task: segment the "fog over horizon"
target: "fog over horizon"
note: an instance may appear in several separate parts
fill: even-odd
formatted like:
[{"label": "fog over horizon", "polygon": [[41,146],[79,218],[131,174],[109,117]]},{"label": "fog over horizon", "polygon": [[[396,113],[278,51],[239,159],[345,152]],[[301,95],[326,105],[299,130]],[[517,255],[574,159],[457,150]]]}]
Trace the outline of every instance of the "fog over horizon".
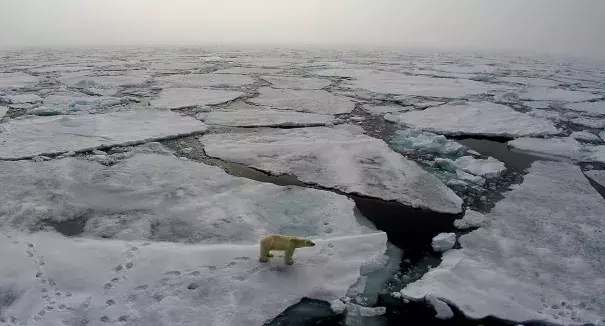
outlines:
[{"label": "fog over horizon", "polygon": [[0,48],[124,45],[205,45],[210,44],[308,46],[372,46],[404,48],[430,48],[442,50],[492,50],[524,53],[559,54],[605,58],[605,0],[507,0],[304,0],[227,0],[223,1],[191,0],[22,0],[0,0]]}]

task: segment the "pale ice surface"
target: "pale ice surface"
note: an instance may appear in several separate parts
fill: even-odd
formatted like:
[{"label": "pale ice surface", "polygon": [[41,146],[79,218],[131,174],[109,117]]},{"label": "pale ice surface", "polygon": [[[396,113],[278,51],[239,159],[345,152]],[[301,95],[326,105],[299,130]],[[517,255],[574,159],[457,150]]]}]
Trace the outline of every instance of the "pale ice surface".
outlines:
[{"label": "pale ice surface", "polygon": [[463,156],[453,161],[452,164],[457,168],[466,172],[470,173],[474,175],[481,176],[485,178],[495,178],[500,176],[506,169],[505,164],[492,157],[488,157],[487,159],[477,159],[471,156]]},{"label": "pale ice surface", "polygon": [[598,99],[602,98],[602,96],[586,92],[578,91],[574,91],[557,88],[535,87],[531,87],[526,89],[521,90],[518,94],[519,99],[523,100],[538,101],[574,102],[579,102]]},{"label": "pale ice surface", "polygon": [[463,218],[454,221],[454,226],[458,229],[465,230],[463,229],[475,228],[483,226],[486,222],[486,216],[483,214],[473,210],[467,209]]},{"label": "pale ice surface", "polygon": [[571,120],[573,123],[587,127],[597,129],[605,128],[605,117],[601,118],[578,117]]},{"label": "pale ice surface", "polygon": [[599,137],[605,142],[605,130],[599,133]]},{"label": "pale ice surface", "polygon": [[39,96],[35,94],[17,94],[13,95],[9,95],[4,97],[3,99],[9,103],[11,104],[32,103],[38,102],[42,100],[43,99]]},{"label": "pale ice surface", "polygon": [[566,160],[577,162],[600,162],[605,163],[605,145],[596,146],[583,144],[571,137],[565,138],[551,138],[547,139],[537,138],[520,138],[507,142],[508,146],[514,150],[540,156],[551,159]]},{"label": "pale ice surface", "polygon": [[531,86],[548,87],[554,87],[559,86],[560,82],[552,80],[542,78],[520,77],[499,77],[498,79],[509,83],[513,83]]},{"label": "pale ice surface", "polygon": [[431,244],[434,251],[439,252],[444,252],[448,250],[452,249],[456,242],[456,234],[454,233],[440,233],[432,239],[432,243]]},{"label": "pale ice surface", "polygon": [[487,225],[459,238],[462,248],[445,252],[441,265],[432,269],[419,280],[410,284],[401,291],[403,297],[419,300],[430,294],[459,308],[466,316],[477,319],[489,316],[517,322],[533,320],[566,325],[597,323],[605,317],[605,302],[599,299],[603,294],[605,258],[602,254],[605,250],[601,232],[605,227],[605,205],[602,198],[592,187],[577,166],[559,162],[535,162],[525,177],[521,187],[508,192],[489,214]]},{"label": "pale ice surface", "polygon": [[75,158],[68,158],[44,162],[0,161],[0,179],[3,202],[0,213],[4,218],[0,225],[16,227],[22,230],[34,230],[42,223],[54,223],[80,219],[84,224],[83,235],[128,240],[174,241],[196,243],[254,243],[264,234],[276,233],[303,236],[338,236],[359,234],[371,231],[357,222],[354,216],[354,202],[346,197],[325,191],[298,187],[284,187],[231,176],[219,168],[166,155],[141,153],[133,155],[110,166]]},{"label": "pale ice surface", "polygon": [[43,108],[37,108],[31,111],[32,114],[36,114],[39,112],[52,112],[58,114],[90,114],[106,112],[112,107],[124,103],[124,99],[115,97],[103,96],[92,96],[76,92],[65,92],[63,93],[53,94],[44,98],[43,103]]},{"label": "pale ice surface", "polygon": [[399,123],[420,128],[426,131],[449,135],[474,135],[512,137],[546,135],[554,135],[560,132],[550,121],[517,112],[507,106],[488,102],[470,102],[457,105],[448,104],[423,110],[403,113],[399,116]]},{"label": "pale ice surface", "polygon": [[363,109],[369,113],[375,115],[383,115],[387,113],[393,113],[407,111],[408,111],[414,108],[413,107],[409,107],[393,105],[380,106],[370,105],[365,105],[364,104]]},{"label": "pale ice surface", "polygon": [[233,68],[222,69],[224,70],[220,70],[213,72],[216,74],[249,74],[247,75],[254,74],[270,74],[279,73],[282,69],[274,68],[251,67],[231,67]]},{"label": "pale ice surface", "polygon": [[577,140],[593,143],[598,143],[596,144],[602,143],[602,140],[596,135],[589,132],[583,131],[577,131],[575,132],[571,132],[573,133],[569,136]]},{"label": "pale ice surface", "polygon": [[394,152],[381,140],[366,136],[360,127],[349,125],[342,125],[331,128],[322,127],[281,130],[264,130],[257,132],[205,135],[201,140],[208,155],[226,160],[243,164],[278,175],[289,174],[297,176],[301,181],[339,190],[387,200],[394,200],[406,205],[424,208],[439,212],[452,213],[460,213],[462,200],[435,177],[427,173],[415,163]]},{"label": "pale ice surface", "polygon": [[425,297],[426,302],[427,302],[432,306],[436,313],[435,317],[438,319],[451,319],[454,315],[454,314],[450,307],[444,302],[440,300],[435,296],[431,294],[430,294]]},{"label": "pale ice surface", "polygon": [[547,109],[551,107],[552,102],[546,101],[529,101],[522,103],[526,106],[533,109]]},{"label": "pale ice surface", "polygon": [[605,187],[605,170],[592,170],[588,171],[585,171],[584,174],[590,179],[597,183],[603,187]]},{"label": "pale ice surface", "polygon": [[343,313],[345,311],[346,305],[342,300],[338,299],[334,300],[330,303],[331,308],[334,313],[339,314]]},{"label": "pale ice surface", "polygon": [[208,113],[202,114],[203,120],[206,124],[211,124],[228,126],[251,127],[289,127],[312,126],[322,126],[330,123],[334,123],[334,116],[332,115],[309,113],[290,111],[285,111],[270,109],[235,109],[231,110],[216,110]]},{"label": "pale ice surface", "polygon": [[170,75],[158,77],[155,78],[160,85],[167,87],[182,87],[186,88],[207,87],[237,87],[247,85],[254,83],[254,79],[248,76],[227,74],[184,74],[182,75]]},{"label": "pale ice surface", "polygon": [[136,85],[142,84],[150,80],[151,76],[145,73],[137,72],[127,74],[121,75],[82,76],[70,76],[69,74],[65,77],[61,78],[62,81],[66,86],[84,90],[91,89],[99,89],[102,93],[104,89],[109,91],[106,95],[114,95],[120,87]]},{"label": "pale ice surface", "polygon": [[[8,108],[6,107],[0,106],[0,118],[1,120],[8,111]],[[1,132],[1,127],[0,130]]]},{"label": "pale ice surface", "polygon": [[0,73],[0,89],[17,89],[21,88],[32,87],[36,85],[39,81],[38,77],[27,74],[20,72],[15,72],[13,73]]},{"label": "pale ice surface", "polygon": [[379,326],[384,324],[379,322],[383,319],[376,320],[376,317],[384,315],[386,312],[386,307],[366,307],[350,302],[346,303],[346,309],[344,325],[349,326]]},{"label": "pale ice surface", "polygon": [[605,101],[598,101],[596,102],[586,102],[574,103],[566,105],[566,108],[572,110],[582,112],[584,112],[595,115],[605,115]]},{"label": "pale ice surface", "polygon": [[234,100],[244,95],[244,93],[235,91],[214,89],[182,88],[168,88],[161,91],[158,98],[150,101],[151,105],[153,106],[170,109],[175,109],[188,107],[192,107],[200,105],[216,105]]},{"label": "pale ice surface", "polygon": [[409,149],[425,153],[429,153],[445,155],[454,155],[463,154],[466,149],[464,146],[457,142],[452,140],[448,140],[445,136],[429,132],[424,132],[417,128],[407,128],[402,130],[397,130],[395,135],[391,141],[392,145],[398,148]]},{"label": "pale ice surface", "polygon": [[87,115],[44,117],[33,117],[17,120],[12,120],[2,125],[3,130],[0,145],[0,159],[19,159],[42,155],[59,154],[72,151],[84,151],[104,147],[120,145],[128,145],[162,139],[203,132],[207,129],[206,125],[192,118],[183,117],[167,110],[141,109],[135,109],[128,111],[117,112],[100,115]]},{"label": "pale ice surface", "polygon": [[568,120],[558,112],[554,111],[539,109],[534,109],[526,113],[529,115],[539,118],[544,118],[553,120],[557,121],[561,121]]},{"label": "pale ice surface", "polygon": [[384,233],[314,240],[316,247],[296,250],[293,266],[285,266],[279,256],[267,263],[258,263],[258,244],[241,245],[227,244],[203,245],[187,245],[171,243],[154,243],[126,242],[111,240],[71,239],[45,233],[31,235],[18,234],[10,239],[0,238],[0,260],[11,263],[0,269],[0,286],[11,302],[10,306],[3,307],[2,314],[7,321],[14,317],[27,324],[46,325],[96,325],[125,323],[131,325],[200,325],[219,326],[242,325],[261,325],[304,297],[330,301],[345,295],[348,289],[360,276],[360,266],[384,252],[387,239]]},{"label": "pale ice surface", "polygon": [[327,79],[313,78],[294,77],[286,76],[262,76],[261,78],[266,81],[271,83],[273,88],[284,89],[321,89],[330,85],[331,81]]},{"label": "pale ice surface", "polygon": [[335,114],[350,113],[354,108],[355,103],[347,98],[333,95],[331,93],[321,90],[302,90],[276,89],[268,87],[264,87],[259,90],[260,94],[258,97],[249,100],[256,104],[278,109],[324,114]]}]

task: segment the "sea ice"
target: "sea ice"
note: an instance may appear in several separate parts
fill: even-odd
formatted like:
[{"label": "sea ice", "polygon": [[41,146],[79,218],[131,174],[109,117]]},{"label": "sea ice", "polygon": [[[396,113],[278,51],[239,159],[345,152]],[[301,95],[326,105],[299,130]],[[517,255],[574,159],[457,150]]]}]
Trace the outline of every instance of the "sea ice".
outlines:
[{"label": "sea ice", "polygon": [[14,95],[10,95],[3,97],[3,100],[11,104],[34,103],[39,102],[43,99],[42,98],[35,94],[18,94]]},{"label": "sea ice", "polygon": [[231,176],[219,168],[178,158],[171,155],[149,154],[122,155],[125,159],[107,167],[94,162],[73,158],[68,158],[46,162],[0,161],[0,179],[3,204],[0,210],[0,225],[16,227],[22,230],[34,230],[45,223],[52,225],[73,220],[83,223],[82,235],[125,240],[146,240],[197,243],[245,243],[256,242],[264,234],[278,233],[300,236],[332,236],[355,235],[372,231],[357,222],[354,216],[354,202],[346,197],[325,191],[299,187],[284,187]]},{"label": "sea ice", "polygon": [[605,128],[605,118],[597,118],[577,117],[579,118],[572,119],[571,122],[580,125],[585,126],[590,128],[599,129]]},{"label": "sea ice", "polygon": [[208,87],[238,87],[248,85],[254,83],[254,79],[248,76],[227,74],[186,74],[182,75],[169,75],[158,77],[156,77],[156,81],[161,85],[165,87],[170,87],[174,88],[179,87],[187,88]]},{"label": "sea ice", "polygon": [[445,320],[450,319],[454,316],[453,312],[449,306],[444,302],[440,300],[435,296],[431,294],[427,294],[425,298],[425,301],[431,305],[435,311],[436,313],[435,318]]},{"label": "sea ice", "polygon": [[0,73],[0,89],[17,89],[21,88],[32,87],[36,85],[39,81],[38,77],[27,74],[20,72],[15,72],[13,73]]},{"label": "sea ice", "polygon": [[506,169],[505,164],[492,157],[488,157],[487,159],[477,159],[471,156],[464,156],[459,158],[452,162],[455,167],[466,172],[470,173],[474,175],[481,176],[485,178],[495,178],[500,176]]},{"label": "sea ice", "polygon": [[39,112],[55,112],[55,114],[90,114],[107,112],[111,107],[122,104],[127,102],[124,98],[111,97],[105,96],[92,96],[75,92],[67,92],[63,93],[53,94],[44,98],[43,103],[43,108],[37,108],[27,113],[39,115]]},{"label": "sea ice", "polygon": [[432,239],[432,247],[434,251],[439,252],[443,252],[452,249],[456,242],[456,234],[454,233],[440,233]]},{"label": "sea ice", "polygon": [[397,130],[395,135],[391,141],[392,145],[398,148],[410,149],[419,151],[424,153],[428,153],[444,155],[457,155],[465,153],[465,147],[456,141],[448,140],[445,136],[436,134],[429,132],[424,132],[417,128],[408,128],[401,130]]},{"label": "sea ice", "polygon": [[346,305],[342,300],[338,299],[334,300],[333,300],[330,305],[333,312],[337,314],[340,314],[344,312],[346,307]]},{"label": "sea ice", "polygon": [[135,109],[127,111],[117,112],[100,115],[87,115],[44,117],[29,117],[24,119],[12,120],[3,125],[2,141],[0,143],[0,159],[21,159],[41,155],[59,154],[71,151],[83,151],[118,145],[127,145],[202,132],[208,129],[206,125],[194,119],[180,116],[170,111],[149,109]]},{"label": "sea ice", "polygon": [[549,109],[552,102],[544,101],[530,101],[522,103],[526,106],[533,109]]},{"label": "sea ice", "polygon": [[330,85],[331,81],[327,79],[313,78],[294,77],[280,76],[262,76],[261,78],[266,81],[272,84],[272,88],[285,89],[301,89],[314,90],[321,89]]},{"label": "sea ice", "polygon": [[574,91],[556,88],[536,87],[532,87],[522,90],[517,94],[521,100],[538,101],[546,101],[569,102],[579,102],[591,100],[600,99],[600,95],[593,94],[588,92]]},{"label": "sea ice", "polygon": [[570,160],[574,162],[601,162],[605,163],[605,145],[595,146],[583,144],[571,137],[565,138],[551,138],[547,139],[537,138],[521,138],[510,141],[506,144],[514,150],[552,159],[566,160]]},{"label": "sea ice", "polygon": [[289,111],[285,111],[270,109],[236,109],[232,110],[217,110],[203,114],[203,121],[208,124],[245,127],[289,127],[312,126],[322,126],[328,123],[334,123],[334,116],[330,115]]},{"label": "sea ice", "polygon": [[246,75],[246,74],[250,75],[251,74],[273,74],[277,73],[281,71],[281,69],[273,68],[250,67],[233,67],[231,68],[225,69],[214,72],[216,74],[241,74]]},{"label": "sea ice", "polygon": [[383,315],[387,312],[385,307],[373,307],[375,308],[361,306],[351,302],[346,303],[346,312],[345,321],[344,325],[349,326],[377,326],[381,324],[379,323],[377,324],[373,322],[374,317]]},{"label": "sea ice", "polygon": [[[0,119],[2,119],[8,111],[8,108],[6,107],[0,106]],[[1,128],[0,130],[1,132]]]},{"label": "sea ice", "polygon": [[589,132],[583,131],[582,131],[571,132],[573,133],[569,136],[571,137],[577,140],[578,140],[591,143],[598,143],[596,144],[602,143],[602,140],[596,135]]},{"label": "sea ice", "polygon": [[383,115],[387,113],[394,113],[399,112],[408,111],[414,107],[408,107],[392,105],[383,106],[365,105],[364,104],[363,109],[369,113],[375,115]]},{"label": "sea ice", "polygon": [[354,108],[354,102],[344,97],[339,97],[322,90],[303,90],[275,89],[267,87],[260,89],[260,96],[249,100],[256,104],[278,109],[323,114],[337,114],[350,113]]},{"label": "sea ice", "polygon": [[265,264],[258,262],[258,244],[187,245],[171,243],[148,243],[82,239],[77,240],[44,233],[22,235],[10,240],[0,237],[0,259],[11,264],[3,264],[0,274],[3,294],[11,303],[2,307],[2,316],[7,320],[15,319],[22,323],[41,325],[100,325],[105,324],[210,326],[261,325],[304,297],[330,301],[343,297],[348,289],[360,276],[360,265],[385,251],[387,239],[384,233],[314,240],[317,246],[296,250],[294,266],[285,266],[279,258]]},{"label": "sea ice", "polygon": [[572,110],[581,112],[585,112],[594,115],[605,115],[605,101],[599,101],[597,102],[586,102],[574,103],[566,105],[566,108]]},{"label": "sea ice", "polygon": [[210,89],[186,88],[168,88],[162,90],[158,98],[151,101],[150,105],[163,108],[174,109],[197,106],[200,105],[216,105],[234,100],[244,95],[244,93],[240,92],[226,90]]},{"label": "sea ice", "polygon": [[605,170],[593,170],[589,171],[585,171],[584,173],[588,178],[597,183],[603,187],[605,187]]},{"label": "sea ice", "polygon": [[534,162],[520,188],[508,192],[488,215],[489,222],[485,226],[460,237],[461,248],[445,252],[441,265],[432,269],[419,280],[410,284],[401,291],[402,296],[415,300],[421,300],[430,294],[457,307],[467,316],[474,319],[490,316],[520,323],[531,321],[565,325],[577,325],[600,322],[605,314],[605,302],[600,299],[605,279],[603,271],[605,244],[602,240],[602,231],[605,227],[605,206],[602,198],[591,186],[578,167],[567,163],[555,162]]},{"label": "sea ice", "polygon": [[446,213],[457,213],[461,211],[461,199],[435,177],[427,173],[415,163],[394,152],[381,140],[366,136],[360,127],[349,125],[342,125],[331,128],[322,127],[281,130],[263,130],[255,132],[206,135],[201,140],[208,155],[226,160],[243,164],[278,175],[289,174],[297,176],[301,181],[356,194],[397,201],[403,204]]},{"label": "sea ice", "polygon": [[467,209],[463,218],[454,221],[454,226],[458,229],[465,230],[463,229],[475,228],[483,226],[487,222],[486,217],[484,214],[468,209]]},{"label": "sea ice", "polygon": [[498,79],[505,82],[512,83],[520,84],[529,86],[550,87],[555,87],[559,86],[559,82],[547,79],[540,78],[522,77],[498,77]]},{"label": "sea ice", "polygon": [[61,79],[66,86],[84,90],[92,89],[94,93],[96,89],[104,95],[114,95],[118,90],[121,87],[143,84],[151,79],[150,75],[135,72],[130,74],[122,75],[89,76],[67,76]]},{"label": "sea ice", "polygon": [[600,131],[599,136],[601,139],[602,140],[605,142],[605,130],[601,132]]},{"label": "sea ice", "polygon": [[464,104],[454,105],[450,104],[429,108],[423,111],[415,111],[403,113],[399,116],[399,122],[408,125],[420,128],[424,130],[447,135],[477,135],[497,137],[515,137],[531,135],[554,135],[560,132],[550,121],[530,116],[516,111],[506,106],[489,102],[469,102]]},{"label": "sea ice", "polygon": [[529,115],[539,118],[544,118],[553,120],[558,121],[563,121],[568,120],[558,112],[554,111],[539,109],[534,109],[526,113]]}]

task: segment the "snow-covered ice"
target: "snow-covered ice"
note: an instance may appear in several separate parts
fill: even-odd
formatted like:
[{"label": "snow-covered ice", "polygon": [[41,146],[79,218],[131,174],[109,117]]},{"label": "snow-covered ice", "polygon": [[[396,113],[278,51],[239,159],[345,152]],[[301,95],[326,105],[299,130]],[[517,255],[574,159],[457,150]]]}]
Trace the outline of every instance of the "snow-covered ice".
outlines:
[{"label": "snow-covered ice", "polygon": [[[8,111],[8,108],[6,107],[0,106],[0,119],[2,119]],[[0,130],[1,132],[1,128]]]},{"label": "snow-covered ice", "polygon": [[2,99],[11,104],[32,103],[40,102],[42,99],[41,97],[35,94],[16,94],[14,95],[10,95],[3,97],[4,98]]},{"label": "snow-covered ice", "polygon": [[382,325],[382,323],[378,323],[372,322],[376,316],[383,316],[386,312],[386,307],[365,307],[351,302],[347,302],[346,307],[345,320],[344,325],[349,326],[375,326]]},{"label": "snow-covered ice", "polygon": [[468,209],[467,209],[463,218],[454,221],[454,226],[458,229],[464,230],[464,229],[481,227],[487,222],[486,217],[484,214]]},{"label": "snow-covered ice", "polygon": [[28,158],[40,155],[59,154],[71,151],[82,151],[111,146],[132,144],[202,132],[208,129],[206,125],[194,119],[180,116],[170,111],[149,109],[132,109],[134,110],[97,115],[62,116],[48,117],[32,117],[16,120],[3,124],[2,140],[0,144],[0,159],[15,159]]},{"label": "snow-covered ice", "polygon": [[158,98],[153,100],[150,102],[152,106],[171,109],[175,109],[200,105],[216,105],[234,100],[244,95],[244,93],[235,91],[212,89],[184,88],[168,88],[161,91]]},{"label": "snow-covered ice", "polygon": [[30,235],[19,235],[12,239],[0,238],[0,259],[11,264],[3,264],[0,274],[3,294],[10,300],[10,305],[3,307],[2,314],[7,321],[13,317],[23,323],[41,325],[102,325],[107,323],[137,325],[199,325],[218,326],[241,325],[261,325],[304,297],[330,301],[345,295],[348,289],[360,276],[360,267],[367,261],[384,252],[387,239],[384,233],[316,240],[316,247],[296,250],[294,266],[285,266],[278,258],[266,264],[258,262],[258,244],[187,245],[170,243],[146,243],[82,239],[75,240],[44,233]]},{"label": "snow-covered ice", "polygon": [[574,138],[574,139],[586,142],[600,144],[598,143],[602,143],[602,140],[596,135],[589,132],[583,131],[577,131],[571,133],[570,137]]},{"label": "snow-covered ice", "polygon": [[406,205],[428,209],[439,212],[452,213],[460,213],[462,200],[435,177],[427,173],[415,163],[394,152],[381,140],[366,136],[360,127],[349,125],[342,125],[332,128],[320,127],[283,130],[264,130],[257,132],[205,135],[201,140],[208,155],[226,160],[243,164],[278,175],[289,174],[297,176],[301,181],[339,190],[349,193],[355,193],[386,200],[394,200]]},{"label": "snow-covered ice", "polygon": [[439,252],[443,252],[449,250],[453,248],[456,242],[456,234],[454,233],[440,233],[432,239],[432,243],[431,244],[434,251]]},{"label": "snow-covered ice", "polygon": [[254,79],[248,76],[227,74],[185,74],[183,75],[171,75],[156,77],[156,81],[161,85],[168,87],[182,87],[186,88],[207,87],[236,87],[248,85],[254,83]]},{"label": "snow-covered ice", "polygon": [[91,76],[71,76],[68,75],[61,79],[66,86],[91,92],[103,95],[114,95],[120,87],[143,84],[151,79],[151,76],[144,73],[136,72],[135,72],[124,75],[113,75]]},{"label": "snow-covered ice", "polygon": [[248,67],[233,67],[226,69],[220,70],[213,72],[216,74],[245,74],[273,74],[277,73],[281,71],[281,69],[275,68]]},{"label": "snow-covered ice", "polygon": [[449,306],[444,302],[438,299],[435,295],[429,294],[425,297],[426,302],[428,303],[432,306],[436,313],[435,317],[438,319],[450,319],[454,316],[453,312]]},{"label": "snow-covered ice", "polygon": [[553,120],[557,121],[568,120],[558,112],[554,111],[539,109],[534,109],[526,113],[529,115],[539,118],[544,118]]},{"label": "snow-covered ice", "polygon": [[256,104],[278,109],[324,114],[337,114],[350,113],[354,108],[354,102],[344,97],[336,96],[322,90],[302,90],[276,89],[268,87],[264,87],[259,90],[260,94],[258,97],[249,100]]},{"label": "snow-covered ice", "polygon": [[575,139],[571,137],[565,138],[550,138],[546,139],[538,138],[521,138],[507,142],[508,146],[514,150],[551,159],[568,160],[575,162],[601,162],[605,163],[605,145],[594,146],[592,145],[585,145],[579,142]]},{"label": "snow-covered ice", "polygon": [[42,162],[0,161],[0,179],[3,204],[0,210],[0,225],[18,227],[22,230],[36,230],[42,222],[55,223],[76,220],[85,223],[82,235],[129,240],[176,241],[194,243],[236,243],[257,242],[261,235],[275,233],[302,236],[332,236],[355,235],[371,231],[357,222],[354,216],[354,202],[346,197],[325,191],[298,187],[284,187],[231,176],[219,168],[178,158],[171,155],[149,154],[135,154],[108,167],[81,159],[71,158]]},{"label": "snow-covered ice", "polygon": [[42,107],[31,110],[29,113],[38,115],[41,112],[52,112],[55,114],[90,114],[107,112],[112,107],[125,103],[125,99],[116,97],[102,96],[92,96],[76,92],[65,92],[63,93],[53,94],[44,98]]},{"label": "snow-covered ice", "polygon": [[328,123],[334,123],[334,116],[332,115],[275,110],[273,109],[234,109],[232,110],[216,110],[202,115],[204,123],[211,124],[229,126],[251,127],[256,126],[261,127],[265,126],[282,127],[315,126],[322,126]]},{"label": "snow-covered ice", "polygon": [[579,102],[600,99],[602,96],[586,92],[578,91],[573,91],[557,88],[535,87],[531,87],[519,91],[518,95],[520,100],[539,101],[573,102]]},{"label": "snow-covered ice", "polygon": [[394,113],[399,112],[408,111],[414,107],[408,107],[393,105],[381,106],[369,105],[365,105],[364,104],[363,109],[369,113],[375,115],[383,115],[387,113]]},{"label": "snow-covered ice", "polygon": [[27,74],[20,72],[15,72],[13,73],[0,73],[0,89],[17,89],[21,88],[32,87],[36,85],[39,81],[38,77]]},{"label": "snow-covered ice", "polygon": [[455,306],[470,318],[481,318],[489,316],[517,322],[533,320],[565,325],[577,325],[600,322],[605,314],[605,302],[601,300],[605,276],[603,272],[605,244],[602,240],[602,231],[605,227],[605,206],[602,198],[592,187],[577,166],[559,162],[534,162],[520,188],[508,192],[489,214],[487,225],[459,238],[462,248],[445,252],[441,265],[432,269],[419,280],[410,284],[401,291],[403,297],[419,300],[430,294]]},{"label": "snow-covered ice", "polygon": [[342,300],[338,299],[334,300],[330,303],[331,308],[334,313],[339,314],[343,313],[345,311],[346,305]]},{"label": "snow-covered ice", "polygon": [[492,157],[488,157],[487,159],[477,159],[471,156],[463,156],[453,161],[452,164],[457,168],[466,172],[470,173],[474,175],[481,176],[485,178],[495,178],[500,176],[506,169],[505,164]]},{"label": "snow-covered ice", "polygon": [[581,112],[585,112],[594,115],[605,115],[605,101],[599,101],[597,102],[586,102],[574,103],[566,105],[566,108],[572,110]]},{"label": "snow-covered ice", "polygon": [[556,81],[542,78],[520,77],[499,77],[498,79],[502,81],[530,86],[549,87],[557,87],[560,83]]},{"label": "snow-covered ice", "polygon": [[391,144],[397,148],[410,149],[425,153],[429,153],[445,155],[458,155],[464,153],[466,147],[455,141],[449,140],[444,136],[429,132],[424,132],[417,128],[407,128],[402,130],[397,130],[395,135],[391,141]]},{"label": "snow-covered ice", "polygon": [[553,102],[543,101],[529,101],[522,103],[526,106],[533,109],[549,109],[552,103]]},{"label": "snow-covered ice", "polygon": [[605,142],[605,130],[601,132],[600,131],[599,136],[601,139],[602,140]]},{"label": "snow-covered ice", "polygon": [[550,121],[517,112],[506,106],[489,102],[469,102],[464,104],[454,105],[450,104],[429,108],[423,111],[415,111],[403,113],[399,116],[399,122],[408,125],[420,128],[426,131],[449,135],[472,135],[514,137],[533,135],[557,135],[559,131]]},{"label": "snow-covered ice", "polygon": [[313,78],[294,77],[284,76],[262,76],[261,78],[266,81],[272,84],[272,88],[284,89],[321,89],[330,85],[331,81],[327,79]]},{"label": "snow-covered ice", "polygon": [[584,174],[590,179],[597,183],[603,187],[605,187],[605,170],[592,170],[588,171],[585,171]]},{"label": "snow-covered ice", "polygon": [[571,120],[573,123],[587,127],[596,129],[600,129],[605,128],[605,117],[601,118],[578,117]]}]

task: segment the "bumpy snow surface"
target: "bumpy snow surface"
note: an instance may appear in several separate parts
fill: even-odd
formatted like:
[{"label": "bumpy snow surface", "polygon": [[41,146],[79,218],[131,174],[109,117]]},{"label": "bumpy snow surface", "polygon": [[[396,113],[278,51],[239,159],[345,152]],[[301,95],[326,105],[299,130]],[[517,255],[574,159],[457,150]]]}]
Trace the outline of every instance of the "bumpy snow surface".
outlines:
[{"label": "bumpy snow surface", "polygon": [[402,296],[421,301],[428,293],[458,307],[466,315],[472,318],[481,318],[489,315],[516,322],[537,320],[566,325],[571,324],[599,323],[605,315],[605,301],[601,300],[603,293],[605,257],[601,254],[605,251],[602,232],[605,228],[605,205],[602,198],[590,185],[578,167],[566,163],[552,162],[536,162],[532,166],[521,187],[506,194],[506,198],[498,203],[488,217],[487,225],[459,238],[462,249],[446,251],[441,264],[401,291]]},{"label": "bumpy snow surface", "polygon": [[0,106],[0,118],[1,120],[8,111],[8,109],[9,108],[5,107]]},{"label": "bumpy snow surface", "polygon": [[209,89],[187,88],[168,88],[162,90],[157,99],[150,101],[153,106],[171,109],[175,109],[187,107],[192,107],[200,105],[214,105],[232,101],[245,94],[243,93],[235,91]]},{"label": "bumpy snow surface", "polygon": [[201,132],[207,129],[206,125],[194,119],[180,116],[169,111],[148,109],[135,110],[111,113],[103,115],[60,116],[54,117],[34,117],[17,120],[12,120],[7,123],[2,124],[2,137],[0,141],[0,159],[14,159],[27,158],[39,155],[59,154],[71,151],[83,151],[103,147],[119,145],[126,145]]},{"label": "bumpy snow surface", "polygon": [[171,87],[233,87],[242,86],[254,83],[254,79],[247,76],[223,74],[188,74],[186,75],[174,75],[164,76],[156,78],[160,85],[165,85]]},{"label": "bumpy snow surface", "polygon": [[349,125],[330,128],[319,127],[287,130],[265,130],[257,132],[208,135],[200,138],[208,155],[230,161],[244,164],[274,174],[291,174],[296,176],[302,181],[340,190],[349,193],[355,193],[387,200],[394,200],[407,205],[429,209],[440,212],[457,213],[461,211],[462,200],[436,178],[422,170],[418,165],[388,148],[387,144],[382,141],[365,135],[361,128]]},{"label": "bumpy snow surface", "polygon": [[0,89],[16,89],[35,86],[40,80],[35,76],[19,72],[14,73],[0,73]]},{"label": "bumpy snow surface", "polygon": [[537,138],[520,138],[508,142],[508,146],[516,151],[529,153],[535,155],[551,159],[567,160],[575,162],[600,162],[605,163],[605,145],[596,146],[583,144],[571,137],[565,138],[551,138],[547,139]]},{"label": "bumpy snow surface", "polygon": [[456,242],[456,234],[454,233],[440,233],[432,239],[432,246],[433,250],[439,252],[443,252],[452,249]]},{"label": "bumpy snow surface", "polygon": [[560,133],[550,121],[517,112],[506,106],[489,102],[469,102],[461,105],[445,105],[429,108],[422,111],[415,111],[403,113],[398,117],[400,123],[416,127],[424,130],[447,135],[473,135],[515,137],[533,135],[551,135]]},{"label": "bumpy snow surface", "polygon": [[582,112],[584,112],[595,115],[605,115],[605,101],[599,101],[597,102],[589,102],[573,103],[566,106],[566,108],[577,111]]},{"label": "bumpy snow surface", "polygon": [[0,178],[3,203],[0,212],[2,226],[17,226],[22,230],[34,230],[42,223],[53,223],[77,220],[85,223],[83,233],[98,237],[138,240],[178,241],[197,243],[254,243],[264,234],[276,233],[303,236],[356,235],[365,229],[357,223],[353,214],[354,203],[346,197],[329,192],[297,187],[282,187],[231,176],[218,168],[169,156],[154,154],[139,154],[109,167],[79,159],[69,158],[44,162],[0,162]]},{"label": "bumpy snow surface", "polygon": [[89,240],[75,240],[45,233],[32,235],[23,235],[10,239],[0,237],[0,257],[5,263],[0,271],[3,299],[8,301],[8,307],[3,307],[2,313],[6,320],[16,319],[29,325],[93,325],[116,324],[143,325],[207,325],[211,326],[260,325],[305,296],[330,301],[346,295],[348,289],[360,276],[360,267],[385,251],[387,238],[384,233],[316,240],[316,247],[296,250],[294,266],[286,266],[277,258],[265,264],[258,262],[258,245],[186,245],[170,243],[148,243]]},{"label": "bumpy snow surface", "polygon": [[474,175],[481,176],[487,178],[494,178],[500,176],[506,169],[504,164],[496,159],[489,157],[486,159],[476,159],[471,156],[463,156],[453,161],[453,165],[457,168],[466,172],[470,173]]},{"label": "bumpy snow surface", "polygon": [[208,124],[212,124],[230,126],[251,127],[256,126],[292,127],[301,126],[322,126],[328,123],[333,123],[334,119],[332,115],[308,113],[290,111],[286,111],[270,109],[237,109],[233,110],[216,110],[203,115],[203,121]]},{"label": "bumpy snow surface", "polygon": [[333,95],[325,91],[319,90],[301,90],[275,89],[266,87],[260,89],[260,95],[250,101],[260,105],[278,109],[325,114],[337,114],[348,113],[352,111],[354,107],[354,102],[346,98]]},{"label": "bumpy snow surface", "polygon": [[540,87],[534,87],[522,90],[518,95],[519,99],[523,100],[540,101],[574,102],[579,102],[598,99],[602,98],[602,96],[586,92],[565,90],[565,89],[552,88]]},{"label": "bumpy snow surface", "polygon": [[262,79],[272,84],[272,87],[281,89],[285,88],[290,89],[321,89],[330,85],[331,81],[326,79],[312,78],[289,77],[267,76],[263,76]]}]

